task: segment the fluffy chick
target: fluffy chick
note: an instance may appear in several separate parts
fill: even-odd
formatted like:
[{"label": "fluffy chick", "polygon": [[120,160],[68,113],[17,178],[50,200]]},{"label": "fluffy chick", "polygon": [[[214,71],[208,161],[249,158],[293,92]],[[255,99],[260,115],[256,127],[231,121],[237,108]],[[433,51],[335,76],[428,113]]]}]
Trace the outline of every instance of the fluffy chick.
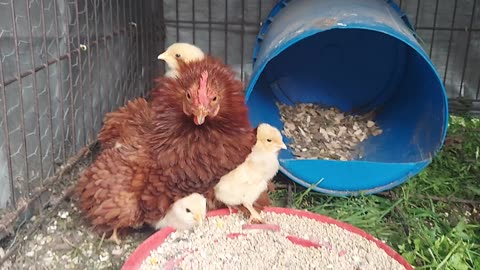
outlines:
[{"label": "fluffy chick", "polygon": [[160,229],[169,226],[174,228],[177,230],[188,230],[192,228],[197,225],[201,225],[206,215],[207,202],[205,197],[198,193],[193,193],[189,195],[180,199],[173,203],[171,207],[163,218],[155,224],[155,229]]},{"label": "fluffy chick", "polygon": [[243,163],[222,177],[214,189],[216,199],[222,202],[230,208],[233,206],[243,205],[251,213],[250,222],[263,222],[259,213],[254,209],[253,204],[259,197],[261,193],[267,190],[269,181],[275,176],[279,169],[278,155],[281,149],[287,149],[283,141],[280,131],[274,127],[266,123],[262,123],[257,127],[256,143],[253,147],[251,152]]},{"label": "fluffy chick", "polygon": [[163,60],[166,62],[169,70],[166,72],[165,76],[170,77],[174,77],[178,75],[178,67],[179,69],[178,61],[182,61],[186,63],[197,60],[200,60],[204,58],[204,54],[201,49],[191,44],[187,43],[174,43],[167,48],[166,51],[159,55],[157,59]]}]

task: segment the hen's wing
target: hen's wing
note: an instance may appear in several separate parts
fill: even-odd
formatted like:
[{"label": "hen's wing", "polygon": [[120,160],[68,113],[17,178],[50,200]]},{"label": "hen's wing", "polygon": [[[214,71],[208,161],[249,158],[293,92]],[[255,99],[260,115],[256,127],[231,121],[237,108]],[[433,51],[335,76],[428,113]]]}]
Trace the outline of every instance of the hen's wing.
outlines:
[{"label": "hen's wing", "polygon": [[98,140],[101,144],[102,149],[107,149],[121,146],[127,144],[132,147],[138,147],[138,140],[142,138],[144,133],[144,129],[150,128],[152,121],[152,114],[151,109],[147,101],[143,98],[138,98],[128,102],[125,106],[121,107],[116,111],[105,114],[104,125],[98,135]]},{"label": "hen's wing", "polygon": [[162,175],[155,170],[150,173],[144,190],[141,197],[141,206],[145,214],[144,217],[144,222],[152,226],[153,226],[163,218],[174,201],[182,197],[174,194],[167,186]]},{"label": "hen's wing", "polygon": [[116,228],[120,229],[137,228],[143,224],[143,215],[140,207],[139,198],[145,182],[145,178],[149,173],[149,168],[137,165],[139,160],[136,156],[122,150],[113,148],[104,150],[91,165],[81,176],[78,182],[75,190],[75,194],[79,201],[79,206],[94,227],[101,232],[109,232]]}]

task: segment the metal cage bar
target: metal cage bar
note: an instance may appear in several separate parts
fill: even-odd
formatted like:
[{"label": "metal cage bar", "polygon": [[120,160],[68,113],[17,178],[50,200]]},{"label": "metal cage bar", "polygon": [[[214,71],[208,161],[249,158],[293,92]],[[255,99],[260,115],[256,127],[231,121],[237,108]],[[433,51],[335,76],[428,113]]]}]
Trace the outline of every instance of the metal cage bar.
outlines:
[{"label": "metal cage bar", "polygon": [[[41,65],[44,66],[46,71],[46,85],[48,109],[47,115],[49,122],[49,126],[48,128],[50,131],[51,165],[54,169],[47,175],[50,176],[55,172],[55,150],[53,126],[53,117],[52,100],[50,82],[50,69],[47,65],[47,58],[45,58],[45,62]],[[40,9],[42,10],[41,15],[41,20],[42,36],[43,40],[42,41],[45,47],[47,47],[47,38],[46,40],[47,32],[45,23],[44,0],[40,0]],[[47,54],[48,54],[47,49],[45,49]],[[42,185],[43,183],[43,177],[42,179]]]},{"label": "metal cage bar", "polygon": [[[40,121],[38,99],[38,89],[37,78],[36,74],[32,74],[33,88],[32,86],[33,91],[32,92],[34,96],[34,103],[33,105],[36,122],[36,126],[34,130],[37,145],[39,153],[39,171],[40,179],[43,179],[45,177],[44,174],[42,157],[43,155],[41,139],[40,130]],[[32,35],[33,30],[32,25],[29,5],[29,1],[27,0],[25,1],[26,11],[26,15],[29,31],[29,44],[30,54],[31,68],[35,69],[36,65],[35,56],[35,52],[33,46],[33,33]],[[33,179],[28,179],[29,182]],[[35,154],[38,151],[34,151]]]},{"label": "metal cage bar", "polygon": [[[19,46],[19,42],[17,28],[16,14],[14,2],[15,1],[11,0],[10,4],[11,8],[12,24],[13,35],[15,48],[15,58],[16,76],[19,88],[19,105],[21,114],[20,121],[20,128],[22,133],[23,145],[18,150],[23,147],[24,164],[25,172],[16,172],[19,174],[13,177],[16,178],[10,180],[15,183],[12,185],[16,188],[15,181],[22,179],[24,183],[22,186],[22,190],[16,192],[22,192],[28,194],[30,193],[30,186],[28,180],[30,171],[27,156],[27,143],[25,125],[25,114],[23,98],[23,85],[21,77],[20,79],[21,73],[20,65]],[[7,147],[12,147],[8,144],[11,142],[7,142]],[[7,91],[4,86],[3,91]],[[10,158],[12,158],[12,154],[11,152]],[[27,179],[23,179],[26,177]],[[14,195],[10,195],[13,197]],[[24,176],[20,175],[23,174]],[[8,118],[8,112],[7,115]]]}]

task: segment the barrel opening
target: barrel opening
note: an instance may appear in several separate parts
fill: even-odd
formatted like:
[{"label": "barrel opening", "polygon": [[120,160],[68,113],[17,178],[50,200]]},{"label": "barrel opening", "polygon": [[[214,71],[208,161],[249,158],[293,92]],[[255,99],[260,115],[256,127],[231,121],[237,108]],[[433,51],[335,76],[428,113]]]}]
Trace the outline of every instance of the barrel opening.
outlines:
[{"label": "barrel opening", "polygon": [[[394,36],[378,31],[352,28],[348,29],[332,29],[318,33],[303,39],[287,47],[269,61],[253,86],[248,102],[252,121],[254,125],[265,121],[283,128],[275,102],[293,105],[295,103],[316,103],[328,107],[336,107],[345,112],[362,114],[374,110],[376,115],[375,120],[383,130],[382,134],[368,139],[358,146],[364,154],[358,160],[375,162],[398,163],[411,163],[429,160],[440,147],[443,140],[444,132],[438,132],[444,129],[446,105],[441,83],[433,67],[417,50]],[[293,155],[285,150],[280,157],[284,159],[294,159]]]}]

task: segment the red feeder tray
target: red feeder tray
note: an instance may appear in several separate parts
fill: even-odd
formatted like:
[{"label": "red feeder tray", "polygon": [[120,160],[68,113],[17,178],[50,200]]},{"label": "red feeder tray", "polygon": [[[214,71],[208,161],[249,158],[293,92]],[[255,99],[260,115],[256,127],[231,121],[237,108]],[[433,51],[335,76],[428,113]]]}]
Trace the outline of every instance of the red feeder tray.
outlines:
[{"label": "red feeder tray", "polygon": [[[399,254],[390,247],[381,241],[364,231],[351,225],[334,219],[329,217],[305,211],[287,208],[269,207],[264,209],[264,212],[268,212],[282,214],[295,215],[301,217],[313,219],[319,222],[324,223],[333,224],[350,232],[357,234],[370,241],[373,241],[379,248],[383,250],[391,257],[402,265],[408,270],[413,270],[413,267]],[[122,267],[122,270],[132,270],[139,269],[144,260],[149,256],[151,251],[159,247],[171,233],[176,230],[170,227],[166,227],[152,235],[141,244],[137,248],[130,256]],[[295,236],[287,236],[287,239],[296,244],[308,247],[313,247],[317,248],[322,247],[326,247],[321,243],[315,243],[305,239],[299,238]],[[244,229],[278,230],[280,230],[278,226],[270,224],[262,224],[258,225],[244,225]],[[229,209],[219,209],[208,213],[206,217],[223,216],[229,215]],[[228,236],[228,237],[235,238],[244,234],[240,233],[236,233]],[[346,252],[338,255],[343,256]]]}]

